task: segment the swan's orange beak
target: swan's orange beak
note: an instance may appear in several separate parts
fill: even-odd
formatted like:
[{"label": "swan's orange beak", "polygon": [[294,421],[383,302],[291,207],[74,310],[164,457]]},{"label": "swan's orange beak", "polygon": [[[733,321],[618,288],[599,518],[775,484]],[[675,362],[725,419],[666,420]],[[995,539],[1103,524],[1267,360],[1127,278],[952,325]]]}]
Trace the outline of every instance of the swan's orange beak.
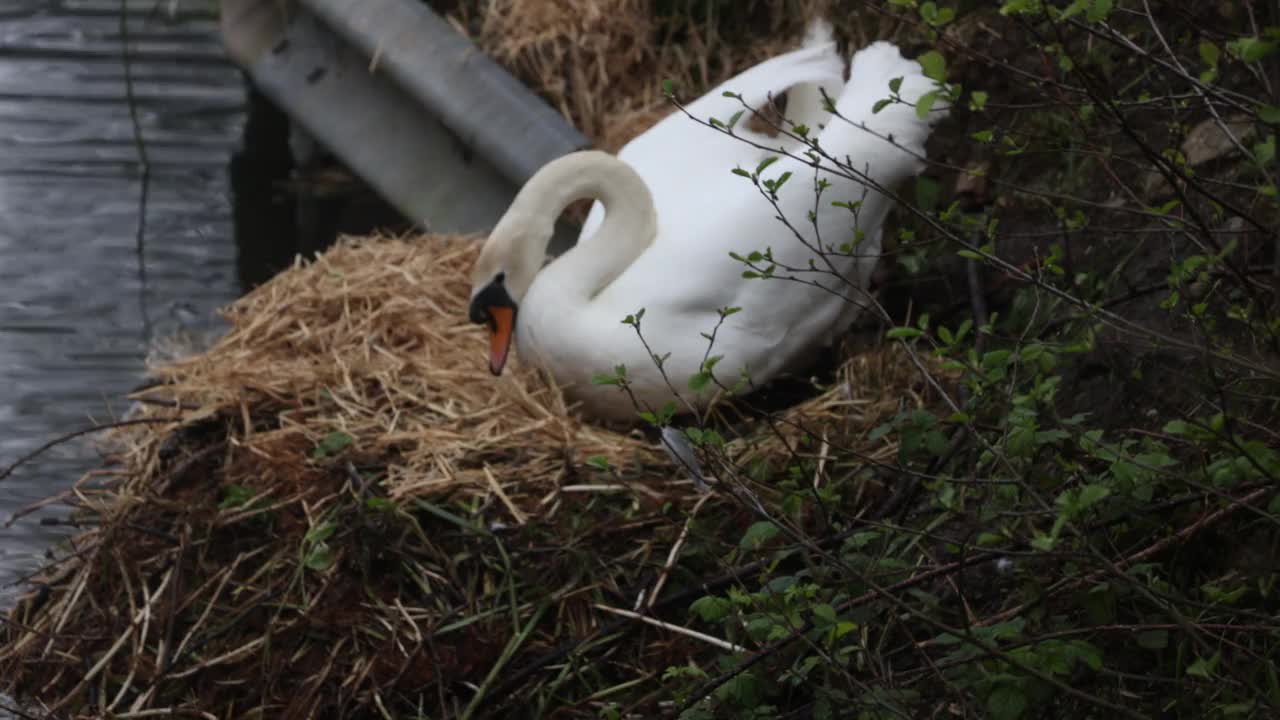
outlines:
[{"label": "swan's orange beak", "polygon": [[515,309],[507,306],[492,306],[487,309],[489,317],[490,343],[489,366],[493,375],[497,376],[501,374],[507,360],[513,338]]},{"label": "swan's orange beak", "polygon": [[494,376],[500,375],[507,361],[514,336],[517,305],[505,288],[505,273],[499,272],[490,282],[473,294],[468,312],[471,322],[487,325],[490,334],[489,368]]}]

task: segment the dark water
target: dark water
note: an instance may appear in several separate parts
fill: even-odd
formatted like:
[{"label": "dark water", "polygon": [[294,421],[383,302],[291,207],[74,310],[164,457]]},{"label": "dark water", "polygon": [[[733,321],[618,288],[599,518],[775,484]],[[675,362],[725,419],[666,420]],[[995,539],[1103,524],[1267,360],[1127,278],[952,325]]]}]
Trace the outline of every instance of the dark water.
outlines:
[{"label": "dark water", "polygon": [[[172,336],[199,339],[219,329],[212,311],[237,296],[236,252],[232,234],[228,163],[241,135],[244,93],[239,73],[223,58],[213,0],[150,0],[129,3],[129,42],[136,113],[151,171],[145,218],[139,213],[143,182],[126,83],[118,0],[0,1],[0,466],[66,431],[121,416],[127,409],[120,398],[142,379],[144,358]],[[0,483],[0,523],[27,505],[68,487],[96,459],[92,439],[63,444]],[[44,512],[0,528],[0,609],[12,601],[15,580],[32,570],[61,529],[40,524]],[[141,244],[136,236],[142,219],[146,230]]]}]

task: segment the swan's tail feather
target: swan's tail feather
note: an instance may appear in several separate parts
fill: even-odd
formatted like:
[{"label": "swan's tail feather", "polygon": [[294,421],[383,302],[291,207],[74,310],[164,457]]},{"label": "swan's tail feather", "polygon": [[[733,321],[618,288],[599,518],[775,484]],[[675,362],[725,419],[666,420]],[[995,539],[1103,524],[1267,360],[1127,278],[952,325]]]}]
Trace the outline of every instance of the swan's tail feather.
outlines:
[{"label": "swan's tail feather", "polygon": [[801,44],[801,51],[807,50],[820,52],[824,66],[824,72],[810,81],[795,84],[785,90],[788,98],[786,116],[789,123],[816,127],[825,122],[826,114],[822,97],[824,91],[830,97],[838,97],[842,90],[846,63],[839,53],[833,25],[823,16],[816,16],[808,22]]},{"label": "swan's tail feather", "polygon": [[[741,93],[743,103],[759,112],[766,112],[776,99],[786,94],[785,117],[789,123],[815,124],[815,113],[821,112],[818,87],[826,88],[828,93],[839,93],[843,64],[833,41],[809,47],[803,47],[773,58],[724,83],[709,94],[716,107],[723,106],[725,116],[741,107],[737,102],[712,99],[725,91]],[[780,117],[767,121],[777,124]]]},{"label": "swan's tail feather", "polygon": [[[916,105],[923,96],[939,88],[936,82],[925,76],[922,67],[917,61],[904,58],[898,48],[889,42],[874,42],[854,55],[852,60],[849,81],[837,101],[837,109],[847,122],[833,119],[820,140],[825,149],[841,158],[851,147],[859,148],[860,152],[850,155],[855,162],[865,161],[879,181],[894,184],[923,168],[924,145],[933,125],[947,115],[946,101],[940,96],[935,97],[932,109],[923,120],[917,114]],[[902,102],[889,102],[876,111],[876,105],[894,95],[889,83],[897,78],[902,78],[897,94]]]}]

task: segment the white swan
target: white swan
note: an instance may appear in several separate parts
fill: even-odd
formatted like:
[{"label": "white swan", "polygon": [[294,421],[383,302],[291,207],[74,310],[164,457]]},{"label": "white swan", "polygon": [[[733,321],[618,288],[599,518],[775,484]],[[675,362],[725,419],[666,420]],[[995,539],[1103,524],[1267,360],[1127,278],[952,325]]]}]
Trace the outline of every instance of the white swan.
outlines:
[{"label": "white swan", "polygon": [[[680,394],[677,410],[706,406],[716,389],[713,384],[696,393],[688,390],[687,379],[700,371],[722,308],[742,308],[719,325],[710,355],[723,357],[714,369],[717,378],[732,386],[745,372],[756,386],[803,362],[834,333],[846,330],[859,311],[859,289],[866,287],[880,251],[880,229],[892,200],[858,181],[825,172],[820,176],[830,184],[815,203],[815,169],[804,161],[783,157],[764,170],[764,179],[793,174],[778,192],[777,206],[806,242],[800,241],[751,182],[730,172],[735,166],[751,170],[772,153],[698,124],[677,111],[623,148],[616,157],[597,151],[576,152],[548,163],[525,184],[486,242],[472,272],[471,320],[490,327],[490,368],[495,375],[503,370],[514,334],[522,360],[547,370],[587,415],[606,420],[634,419],[636,406],[616,388],[592,384],[591,377],[623,365],[635,399],[655,410]],[[878,184],[891,187],[919,171],[931,123],[944,113],[936,111],[927,121],[917,118],[913,101],[935,87],[916,62],[905,60],[895,46],[880,42],[863,49],[852,60],[849,83],[842,81],[844,63],[829,40],[773,58],[735,77],[686,107],[694,117],[726,120],[743,105],[723,92],[737,92],[750,107],[761,108],[770,96],[800,86],[790,93],[787,115],[808,125],[824,151],[850,163]],[[555,220],[570,202],[584,198],[597,199],[576,246],[543,267]],[[728,255],[768,251],[779,266],[803,269],[789,274],[807,281],[743,279],[743,265]],[[844,120],[824,123],[818,86],[826,89]],[[889,81],[901,77],[900,102],[873,113],[875,102],[890,96]],[[740,125],[736,133],[768,147],[781,147],[784,140],[751,132]],[[642,309],[643,343],[621,319]],[[861,232],[863,237],[852,255],[838,251]],[[862,203],[856,215],[832,201]],[[820,256],[811,248],[818,236],[827,252]],[[804,272],[812,260],[819,269],[839,272]],[[660,372],[650,352],[664,358]]]}]

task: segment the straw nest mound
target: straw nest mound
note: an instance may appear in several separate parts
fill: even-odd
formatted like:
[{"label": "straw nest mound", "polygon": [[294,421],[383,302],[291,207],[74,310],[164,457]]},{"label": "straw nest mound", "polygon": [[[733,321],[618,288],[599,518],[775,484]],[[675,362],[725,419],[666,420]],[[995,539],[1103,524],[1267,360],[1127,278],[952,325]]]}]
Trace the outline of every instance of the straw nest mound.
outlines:
[{"label": "straw nest mound", "polygon": [[[0,629],[0,689],[63,715],[134,717],[165,711],[211,717],[308,717],[509,716],[512,703],[552,703],[594,717],[590,694],[720,649],[712,640],[653,626],[625,613],[635,607],[681,626],[700,587],[739,559],[738,538],[755,517],[739,500],[743,492],[770,504],[777,492],[766,483],[699,492],[645,434],[598,428],[575,418],[554,389],[520,367],[497,381],[486,372],[482,332],[466,322],[467,270],[478,246],[471,238],[349,239],[308,265],[297,265],[228,308],[229,333],[205,353],[154,369],[155,385],[140,393],[133,423],[113,436],[111,463],[83,480],[68,498],[82,530],[63,557],[46,568]],[[795,447],[825,463],[829,447],[859,448],[865,460],[886,459],[895,448],[866,438],[868,428],[926,393],[913,368],[889,349],[851,359],[831,390],[730,442],[709,470],[750,462],[787,464]],[[826,482],[851,482],[842,510],[852,513],[880,490],[876,476],[832,462],[819,471]],[[820,429],[822,441],[804,445],[799,425]]]}]

